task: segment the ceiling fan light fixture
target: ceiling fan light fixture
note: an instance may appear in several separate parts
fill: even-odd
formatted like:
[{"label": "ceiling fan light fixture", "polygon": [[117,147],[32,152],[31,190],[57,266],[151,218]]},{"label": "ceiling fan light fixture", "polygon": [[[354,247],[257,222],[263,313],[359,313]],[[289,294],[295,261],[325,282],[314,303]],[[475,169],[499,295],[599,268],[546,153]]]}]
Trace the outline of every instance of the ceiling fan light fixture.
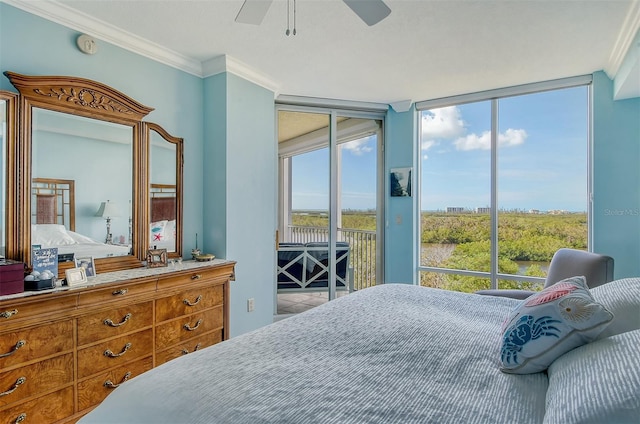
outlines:
[{"label": "ceiling fan light fixture", "polygon": [[[391,13],[391,9],[381,0],[341,0],[369,26],[373,26],[385,18]],[[236,17],[235,21],[239,23],[245,23],[255,25],[260,25],[273,1],[274,0],[244,0],[243,4]],[[288,0],[287,5],[287,29],[285,33],[287,35],[291,34],[295,35],[297,31],[295,27],[296,9],[296,0],[293,0],[293,13],[294,23],[293,32],[289,27],[290,1]]]},{"label": "ceiling fan light fixture", "polygon": [[344,0],[342,1],[369,26],[373,26],[385,18],[391,13],[391,9],[381,0]]},{"label": "ceiling fan light fixture", "polygon": [[241,23],[256,25],[260,25],[262,22],[273,0],[263,0],[259,1],[245,1],[241,7],[235,19],[236,22]]}]

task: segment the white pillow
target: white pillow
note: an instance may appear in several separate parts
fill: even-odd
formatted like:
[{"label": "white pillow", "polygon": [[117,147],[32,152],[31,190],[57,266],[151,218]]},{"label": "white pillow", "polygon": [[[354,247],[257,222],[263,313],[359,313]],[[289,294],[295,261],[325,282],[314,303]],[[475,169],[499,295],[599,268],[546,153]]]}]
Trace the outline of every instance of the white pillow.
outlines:
[{"label": "white pillow", "polygon": [[49,246],[59,246],[76,244],[72,237],[68,234],[64,225],[56,224],[32,224],[32,245],[41,245],[42,247]]},{"label": "white pillow", "polygon": [[96,241],[82,234],[72,231],[67,231],[67,234],[75,241],[73,242],[77,244],[84,243],[97,243]]},{"label": "white pillow", "polygon": [[174,220],[168,220],[166,224],[164,230],[164,241],[172,241],[176,239],[176,221]]},{"label": "white pillow", "polygon": [[590,293],[584,277],[573,277],[561,281],[525,299],[514,309],[503,326],[500,360],[500,369],[507,373],[526,374],[544,371],[557,357],[574,348],[594,340],[614,316],[603,306],[595,301]]},{"label": "white pillow", "polygon": [[613,281],[594,288],[590,290],[595,300],[604,305],[607,309],[613,313],[614,317],[612,321],[597,338],[599,339],[622,333],[631,330],[640,329],[640,278],[628,278]]},{"label": "white pillow", "polygon": [[155,222],[151,222],[150,227],[150,239],[149,241],[152,246],[155,243],[161,242],[165,240],[165,228],[168,220],[162,220]]},{"label": "white pillow", "polygon": [[603,423],[612,423],[619,424],[640,422],[640,357],[637,350],[640,345],[640,330],[634,330],[614,336],[602,339],[577,348],[561,356],[552,363],[548,369],[549,385],[546,396],[546,410],[544,424]]}]

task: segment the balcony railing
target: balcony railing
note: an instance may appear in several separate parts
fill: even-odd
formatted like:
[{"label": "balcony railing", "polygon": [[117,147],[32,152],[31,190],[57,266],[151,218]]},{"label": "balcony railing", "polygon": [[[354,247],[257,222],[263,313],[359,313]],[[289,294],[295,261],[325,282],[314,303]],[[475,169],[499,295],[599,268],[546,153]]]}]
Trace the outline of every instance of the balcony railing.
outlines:
[{"label": "balcony railing", "polygon": [[[338,241],[348,242],[351,248],[350,259],[354,279],[353,284],[354,290],[362,289],[376,285],[376,232],[374,231],[351,229],[338,229]],[[328,239],[328,228],[324,227],[289,226],[287,236],[284,241],[296,243],[319,242],[326,242]]]}]

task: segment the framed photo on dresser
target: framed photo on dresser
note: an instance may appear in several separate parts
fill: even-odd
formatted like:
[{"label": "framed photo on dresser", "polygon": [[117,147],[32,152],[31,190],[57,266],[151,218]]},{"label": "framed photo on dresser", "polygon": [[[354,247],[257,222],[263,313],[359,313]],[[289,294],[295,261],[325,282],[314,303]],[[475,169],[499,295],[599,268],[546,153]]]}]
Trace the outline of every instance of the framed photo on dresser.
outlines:
[{"label": "framed photo on dresser", "polygon": [[94,259],[91,255],[86,257],[75,257],[75,264],[76,268],[84,268],[85,273],[87,277],[92,277],[96,275]]}]

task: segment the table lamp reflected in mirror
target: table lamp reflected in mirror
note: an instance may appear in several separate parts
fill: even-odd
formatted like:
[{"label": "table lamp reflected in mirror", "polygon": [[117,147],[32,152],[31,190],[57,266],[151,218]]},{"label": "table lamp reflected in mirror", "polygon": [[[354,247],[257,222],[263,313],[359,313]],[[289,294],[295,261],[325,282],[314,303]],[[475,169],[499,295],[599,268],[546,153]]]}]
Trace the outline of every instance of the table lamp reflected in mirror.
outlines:
[{"label": "table lamp reflected in mirror", "polygon": [[95,216],[100,217],[106,219],[106,235],[105,244],[113,244],[113,241],[111,231],[111,218],[118,217],[120,216],[117,207],[116,203],[108,201],[102,202]]}]

